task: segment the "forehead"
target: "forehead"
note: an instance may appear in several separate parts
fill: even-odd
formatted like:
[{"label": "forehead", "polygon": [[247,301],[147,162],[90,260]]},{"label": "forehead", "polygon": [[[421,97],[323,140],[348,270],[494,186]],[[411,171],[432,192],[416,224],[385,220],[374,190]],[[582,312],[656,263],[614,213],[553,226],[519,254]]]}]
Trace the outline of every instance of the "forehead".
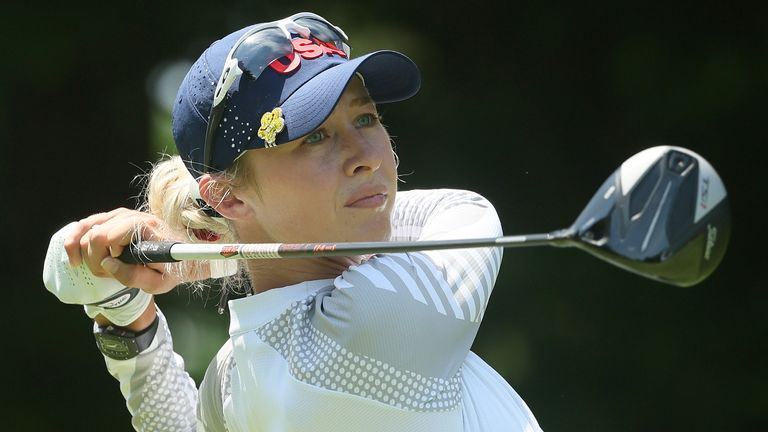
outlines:
[{"label": "forehead", "polygon": [[355,75],[347,85],[340,99],[339,104],[343,103],[352,106],[361,106],[374,103],[367,90],[359,76]]}]

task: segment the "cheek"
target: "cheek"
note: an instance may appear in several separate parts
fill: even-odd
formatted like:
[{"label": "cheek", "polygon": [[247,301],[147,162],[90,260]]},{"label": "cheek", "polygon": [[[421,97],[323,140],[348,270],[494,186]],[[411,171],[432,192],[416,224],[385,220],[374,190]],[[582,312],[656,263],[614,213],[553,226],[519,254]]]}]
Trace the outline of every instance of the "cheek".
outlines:
[{"label": "cheek", "polygon": [[313,225],[320,225],[323,221],[320,215],[329,215],[335,212],[336,196],[336,185],[331,176],[315,172],[316,167],[295,166],[290,170],[283,171],[283,175],[271,179],[262,190],[264,209],[267,218],[290,229],[299,230],[304,230]]},{"label": "cheek", "polygon": [[396,169],[395,157],[390,138],[386,130],[382,125],[378,125],[378,127],[371,128],[369,133],[366,138],[370,145],[376,146],[378,157],[382,160],[381,168],[392,170]]},{"label": "cheek", "polygon": [[384,151],[385,153],[382,160],[381,170],[386,177],[392,182],[397,182],[397,177],[398,165],[394,151],[388,143],[387,147]]}]

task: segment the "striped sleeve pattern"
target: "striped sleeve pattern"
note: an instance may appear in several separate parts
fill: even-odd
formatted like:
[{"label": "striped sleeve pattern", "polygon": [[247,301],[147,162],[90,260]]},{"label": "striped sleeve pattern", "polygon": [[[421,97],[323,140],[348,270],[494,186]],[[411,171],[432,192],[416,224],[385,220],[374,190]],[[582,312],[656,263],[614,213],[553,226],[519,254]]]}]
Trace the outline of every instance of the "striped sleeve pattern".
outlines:
[{"label": "striped sleeve pattern", "polygon": [[[498,237],[502,235],[502,229],[494,208],[485,198],[473,192],[461,190],[442,189],[438,190],[418,190],[401,192],[393,216],[393,240],[402,241],[437,240]],[[418,267],[417,271],[430,276],[434,286],[445,295],[445,305],[434,305],[439,312],[447,306],[456,318],[480,323],[500,268],[503,248],[473,248],[436,251],[428,251],[412,255]]]},{"label": "striped sleeve pattern", "polygon": [[[313,319],[313,325],[321,332],[334,338],[343,348],[411,372],[442,379],[454,377],[471,346],[480,324],[501,264],[501,248],[473,248],[465,249],[386,254],[378,255],[358,266],[352,266],[334,281],[335,288],[317,301],[321,305]],[[493,237],[501,234],[500,224],[494,208],[486,199],[472,192],[444,189],[440,190],[400,192],[393,216],[393,240],[413,240]]]}]

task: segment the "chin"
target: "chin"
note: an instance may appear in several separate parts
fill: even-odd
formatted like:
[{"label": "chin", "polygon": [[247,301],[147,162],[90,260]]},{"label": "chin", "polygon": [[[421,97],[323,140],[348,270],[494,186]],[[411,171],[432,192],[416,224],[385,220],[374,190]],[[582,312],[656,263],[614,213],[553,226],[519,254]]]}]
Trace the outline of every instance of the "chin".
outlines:
[{"label": "chin", "polygon": [[341,238],[345,242],[378,242],[389,241],[392,233],[391,216],[391,211],[382,211],[373,217],[369,217],[365,219],[355,219],[337,220],[339,230],[335,230],[339,234],[336,238]]},{"label": "chin", "polygon": [[389,216],[381,225],[370,231],[372,235],[376,236],[376,240],[371,241],[389,241],[392,233],[392,229],[391,222]]},{"label": "chin", "polygon": [[354,242],[380,242],[389,241],[391,236],[391,225],[388,219],[385,223],[373,225],[373,224],[369,225],[359,230],[355,234],[350,233],[350,238],[354,238],[354,240],[347,240]]}]

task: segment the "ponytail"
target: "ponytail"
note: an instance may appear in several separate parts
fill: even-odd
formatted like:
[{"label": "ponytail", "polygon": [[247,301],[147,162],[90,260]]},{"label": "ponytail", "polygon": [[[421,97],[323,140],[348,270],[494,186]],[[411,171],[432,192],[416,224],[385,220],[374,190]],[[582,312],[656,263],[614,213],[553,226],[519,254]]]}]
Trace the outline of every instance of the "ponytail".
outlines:
[{"label": "ponytail", "polygon": [[[141,203],[139,210],[153,215],[164,221],[169,231],[169,237],[182,238],[189,243],[237,243],[237,237],[230,222],[218,215],[200,198],[197,182],[192,176],[179,156],[169,156],[155,163],[150,172],[145,177]],[[218,279],[224,290],[247,285],[247,280],[238,272],[237,261],[215,261],[210,261],[212,276]],[[184,280],[194,280],[201,279],[198,272],[205,267],[198,261],[183,261],[171,265],[169,270],[185,275]],[[222,173],[219,179],[211,187],[228,187],[227,184],[233,184],[232,174]],[[204,288],[205,284],[193,283],[193,288]],[[140,234],[142,230],[135,230]]]}]

